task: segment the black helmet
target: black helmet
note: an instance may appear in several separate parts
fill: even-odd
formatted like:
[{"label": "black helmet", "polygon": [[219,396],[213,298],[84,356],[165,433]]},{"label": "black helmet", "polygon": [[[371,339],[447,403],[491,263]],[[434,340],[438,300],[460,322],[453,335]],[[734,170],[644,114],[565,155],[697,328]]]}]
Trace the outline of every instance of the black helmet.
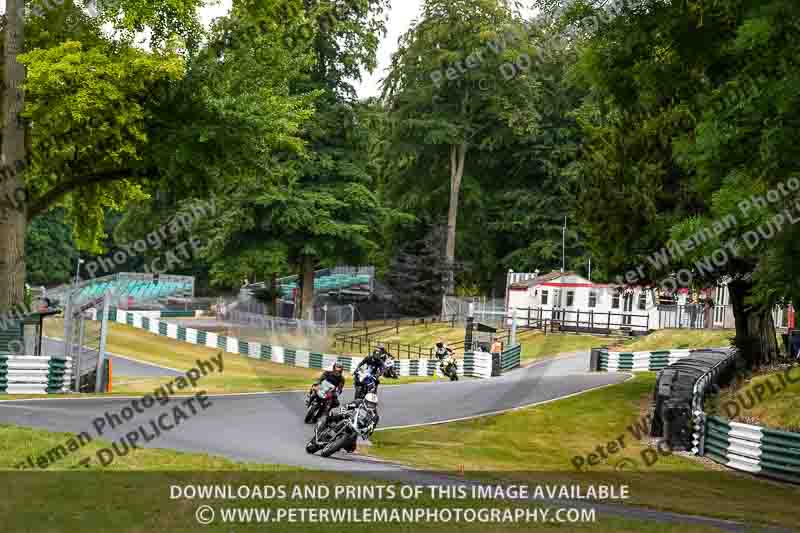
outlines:
[{"label": "black helmet", "polygon": [[444,342],[440,341],[436,343],[436,347],[438,348],[442,348],[443,347],[443,343]]},{"label": "black helmet", "polygon": [[334,373],[339,373],[343,372],[343,366],[339,361],[335,362],[332,369]]}]

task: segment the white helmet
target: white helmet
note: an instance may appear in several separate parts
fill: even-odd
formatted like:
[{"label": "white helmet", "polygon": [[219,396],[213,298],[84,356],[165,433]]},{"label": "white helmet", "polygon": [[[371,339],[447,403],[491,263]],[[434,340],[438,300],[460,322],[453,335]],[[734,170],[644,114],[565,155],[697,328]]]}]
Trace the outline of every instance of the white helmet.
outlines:
[{"label": "white helmet", "polygon": [[367,406],[373,409],[377,408],[378,402],[378,398],[377,394],[373,393],[369,393],[365,395],[364,400]]}]

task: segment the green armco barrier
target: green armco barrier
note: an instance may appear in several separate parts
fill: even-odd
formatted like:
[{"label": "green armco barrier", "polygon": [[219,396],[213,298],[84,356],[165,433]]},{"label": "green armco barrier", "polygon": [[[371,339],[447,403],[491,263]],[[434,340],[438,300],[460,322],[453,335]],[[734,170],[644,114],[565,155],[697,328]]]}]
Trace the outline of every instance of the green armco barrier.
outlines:
[{"label": "green armco barrier", "polygon": [[730,421],[721,417],[712,415],[705,418],[705,428],[703,440],[703,454],[713,460],[730,468],[791,483],[800,483],[800,433],[790,432]]}]

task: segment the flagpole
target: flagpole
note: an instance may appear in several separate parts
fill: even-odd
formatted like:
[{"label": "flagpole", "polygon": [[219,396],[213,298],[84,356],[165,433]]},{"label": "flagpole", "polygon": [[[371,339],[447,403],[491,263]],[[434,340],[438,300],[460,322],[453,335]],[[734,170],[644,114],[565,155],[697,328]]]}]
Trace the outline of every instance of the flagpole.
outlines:
[{"label": "flagpole", "polygon": [[562,231],[562,264],[561,273],[565,272],[565,239],[567,224],[567,216],[565,216],[564,225]]}]

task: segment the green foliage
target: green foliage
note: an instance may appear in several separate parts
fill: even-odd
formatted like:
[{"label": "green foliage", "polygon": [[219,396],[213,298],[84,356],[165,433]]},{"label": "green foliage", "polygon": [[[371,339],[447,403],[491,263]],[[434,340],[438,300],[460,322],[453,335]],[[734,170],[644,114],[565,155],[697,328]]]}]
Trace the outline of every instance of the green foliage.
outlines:
[{"label": "green foliage", "polygon": [[[205,228],[212,243],[208,256],[214,264],[212,275],[219,284],[230,280],[228,272],[234,263],[244,263],[246,271],[262,278],[302,263],[304,258],[312,258],[312,263],[363,262],[377,247],[377,231],[391,211],[383,208],[374,188],[373,179],[368,169],[367,148],[368,133],[362,121],[362,107],[351,101],[353,91],[347,79],[358,79],[361,67],[373,67],[379,32],[383,32],[382,13],[385,2],[370,1],[361,6],[344,7],[325,2],[270,2],[274,11],[256,3],[243,3],[231,14],[231,24],[241,28],[242,35],[238,37],[230,32],[225,21],[217,27],[225,29],[226,56],[230,47],[246,47],[254,39],[264,39],[273,25],[284,28],[285,33],[280,41],[287,56],[286,47],[292,47],[306,59],[291,66],[292,81],[289,94],[297,98],[313,97],[314,111],[303,116],[297,138],[303,140],[274,154],[257,174],[237,179],[236,188],[222,196],[224,217]],[[273,18],[282,12],[283,18]]]},{"label": "green foliage", "polygon": [[[32,210],[36,214],[63,198],[69,183],[80,188],[80,197],[64,197],[64,204],[73,219],[82,221],[76,226],[76,235],[82,246],[98,252],[106,209],[120,209],[127,201],[145,198],[142,189],[131,181],[120,179],[134,176],[137,163],[145,159],[148,142],[145,124],[150,114],[138,98],[160,82],[178,79],[182,74],[182,61],[173,53],[151,54],[127,47],[117,52],[108,47],[99,47],[85,50],[79,42],[69,41],[53,48],[33,50],[21,58],[29,70],[26,88],[28,99],[25,115],[33,124],[31,139],[31,163],[26,175]],[[100,176],[109,176],[108,182]]]},{"label": "green foliage", "polygon": [[561,266],[561,231],[565,214],[570,220],[567,241],[568,266],[581,267],[586,264],[581,235],[574,222],[575,200],[579,187],[574,162],[580,149],[581,133],[571,113],[579,104],[582,92],[570,86],[566,73],[575,60],[575,49],[540,21],[521,21],[501,2],[426,2],[421,20],[403,37],[385,86],[386,116],[381,143],[375,143],[376,158],[384,165],[382,180],[388,197],[417,215],[445,214],[450,190],[450,147],[463,143],[467,152],[458,218],[457,257],[468,265],[457,277],[463,288],[479,286],[485,293],[494,288],[507,269],[544,271]]},{"label": "green foliage", "polygon": [[789,226],[776,239],[763,239],[755,249],[747,246],[741,238],[793,204],[792,194],[766,209],[743,212],[738,205],[754,194],[763,195],[798,172],[798,163],[790,147],[798,142],[797,114],[799,101],[795,90],[800,73],[793,63],[783,59],[796,53],[799,42],[793,29],[799,14],[795,3],[778,0],[763,2],[731,0],[709,6],[692,2],[650,2],[648,11],[624,8],[620,16],[602,25],[586,46],[577,73],[592,95],[578,115],[588,139],[581,169],[588,179],[581,200],[594,249],[606,262],[609,269],[616,272],[645,263],[644,257],[660,249],[668,239],[682,240],[713,223],[734,217],[735,225],[674,261],[666,272],[649,272],[647,279],[656,280],[681,267],[695,269],[698,262],[734,238],[741,253],[710,275],[697,277],[699,282],[712,283],[726,276],[748,276],[753,273],[764,282],[754,291],[755,301],[768,307],[797,290],[793,282],[777,286],[766,280],[788,279],[781,256],[792,251],[797,229]]},{"label": "green foliage", "polygon": [[28,227],[26,242],[27,283],[33,286],[50,286],[69,282],[74,273],[75,266],[78,253],[72,238],[71,228],[63,221],[63,213],[59,210],[54,210],[34,220]]}]

